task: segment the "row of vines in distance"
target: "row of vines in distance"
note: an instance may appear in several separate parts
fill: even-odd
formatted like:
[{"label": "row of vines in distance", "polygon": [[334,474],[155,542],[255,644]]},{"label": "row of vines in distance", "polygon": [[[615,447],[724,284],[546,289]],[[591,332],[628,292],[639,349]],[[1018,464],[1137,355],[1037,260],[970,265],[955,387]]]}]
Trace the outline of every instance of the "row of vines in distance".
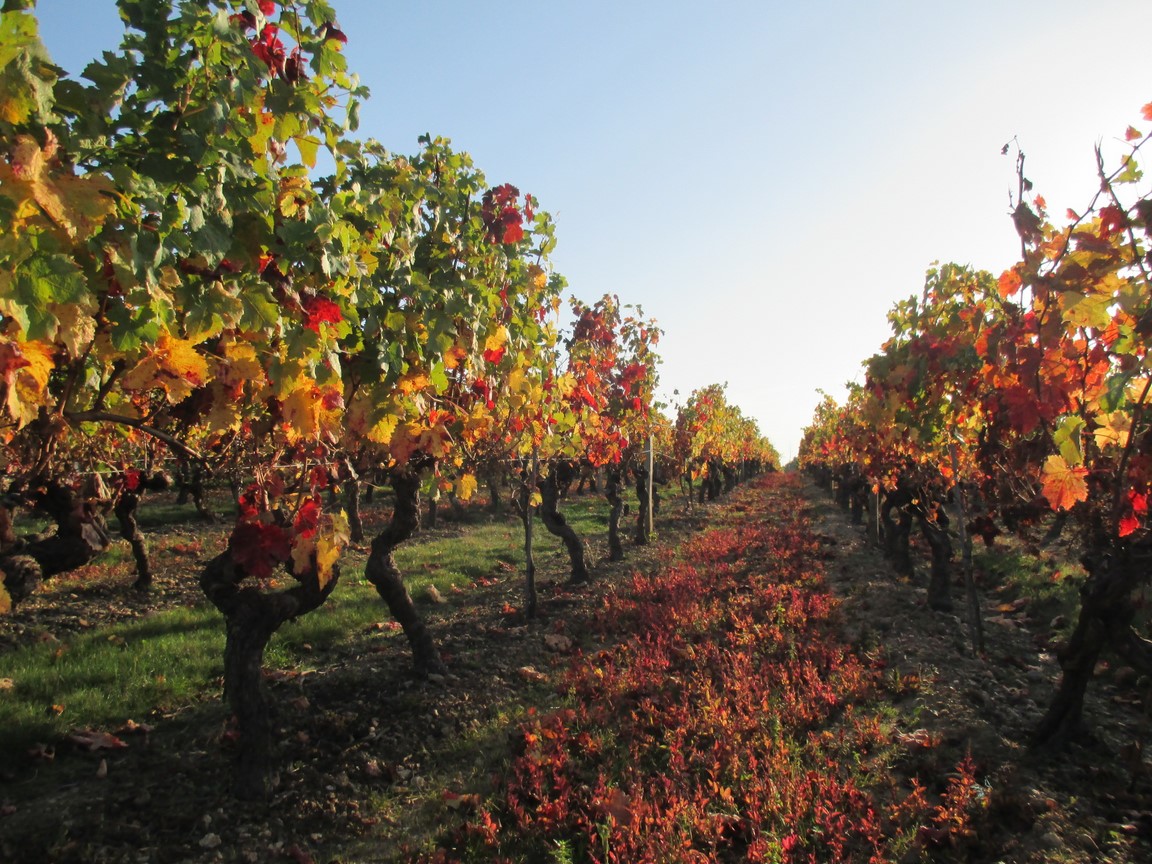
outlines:
[{"label": "row of vines in distance", "polygon": [[826,397],[804,434],[800,461],[826,479],[837,481],[847,501],[863,502],[875,490],[884,541],[898,566],[909,569],[908,535],[917,522],[933,552],[928,602],[936,609],[951,609],[951,510],[968,556],[973,533],[991,543],[998,532],[1054,511],[1052,529],[1073,537],[1086,570],[1077,625],[1059,654],[1062,682],[1035,733],[1036,744],[1057,743],[1079,734],[1085,725],[1084,696],[1101,651],[1109,647],[1143,674],[1152,674],[1152,653],[1135,626],[1138,596],[1152,564],[1152,529],[1147,504],[1152,482],[1152,356],[1152,293],[1150,289],[1152,206],[1140,162],[1152,119],[1151,103],[1143,108],[1142,124],[1126,128],[1122,156],[1112,165],[1097,146],[1098,194],[1082,209],[1054,219],[1024,172],[1024,153],[1017,150],[1012,219],[1021,244],[1019,261],[998,275],[951,263],[932,267],[920,294],[896,305],[889,316],[894,334],[866,364],[866,384],[852,388],[843,406]]}]

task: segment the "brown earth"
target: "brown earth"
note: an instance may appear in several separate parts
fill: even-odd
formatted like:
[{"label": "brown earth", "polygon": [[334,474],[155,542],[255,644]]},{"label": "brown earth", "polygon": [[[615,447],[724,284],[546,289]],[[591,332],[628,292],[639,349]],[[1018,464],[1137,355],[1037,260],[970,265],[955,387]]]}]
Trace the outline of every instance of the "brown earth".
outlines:
[{"label": "brown earth", "polygon": [[[1090,686],[1084,715],[1094,737],[1057,752],[1030,750],[1029,740],[1060,678],[1050,609],[979,573],[985,652],[975,656],[959,579],[952,593],[957,614],[933,612],[927,606],[926,590],[896,578],[861,526],[855,526],[817,489],[807,486],[812,526],[825,545],[829,586],[842,598],[846,638],[864,652],[875,652],[895,670],[920,677],[922,688],[901,710],[912,713],[926,737],[943,745],[923,751],[922,776],[944,769],[971,751],[987,795],[987,808],[976,824],[976,837],[966,856],[972,861],[1039,864],[1152,862],[1152,786],[1142,749],[1150,727],[1133,670],[1103,666]],[[927,549],[916,558],[920,570],[927,570]]]},{"label": "brown earth", "polygon": [[[553,683],[603,601],[604,589],[638,568],[656,567],[677,542],[731,505],[724,501],[686,514],[679,507],[659,520],[659,542],[644,549],[629,547],[627,563],[597,563],[592,587],[564,588],[565,563],[559,556],[542,562],[541,616],[527,623],[508,611],[520,602],[520,574],[498,569],[477,588],[423,607],[448,662],[449,675],[415,679],[404,642],[385,621],[336,647],[317,646],[308,668],[269,672],[269,692],[278,707],[280,780],[268,804],[238,804],[227,795],[230,747],[224,711],[216,697],[167,715],[144,718],[152,731],[128,736],[128,749],[91,752],[57,741],[54,761],[30,761],[0,783],[0,862],[383,862],[396,860],[460,820],[470,801],[463,793],[486,793],[507,751],[509,733],[530,705],[546,709],[560,704]],[[920,685],[896,706],[902,725],[936,746],[910,748],[915,761],[909,768],[925,776],[947,772],[969,750],[978,765],[986,802],[969,844],[949,851],[948,860],[1063,864],[1152,861],[1152,785],[1139,749],[1148,728],[1132,677],[1118,669],[1093,682],[1087,708],[1096,740],[1057,754],[1032,754],[1026,740],[1060,674],[1049,643],[1049,617],[985,585],[986,653],[974,658],[961,618],[928,611],[923,590],[897,580],[882,557],[821,493],[808,486],[804,510],[823,544],[830,587],[842,598],[846,641]],[[55,592],[50,602],[31,602],[0,624],[0,647],[43,633],[54,639],[144,610],[119,587],[106,585]],[[195,555],[157,569],[160,605],[202,602],[194,586]]]}]

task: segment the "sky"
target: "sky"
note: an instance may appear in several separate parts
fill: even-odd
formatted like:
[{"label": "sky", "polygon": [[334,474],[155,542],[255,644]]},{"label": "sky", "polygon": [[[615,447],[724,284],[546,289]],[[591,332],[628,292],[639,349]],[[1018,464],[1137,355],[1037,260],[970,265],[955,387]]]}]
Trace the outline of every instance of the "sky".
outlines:
[{"label": "sky", "polygon": [[[846,381],[863,382],[862,364],[890,335],[886,315],[895,302],[918,293],[933,261],[953,261],[998,273],[1016,261],[1020,247],[1008,215],[1015,178],[1014,156],[1000,153],[1014,139],[1026,154],[1026,172],[1055,214],[1086,207],[1097,187],[1094,147],[1117,154],[1124,131],[1152,99],[1152,3],[1147,0],[803,0],[718,0],[690,3],[673,0],[330,0],[346,36],[349,67],[373,93],[361,110],[360,138],[374,138],[396,153],[414,153],[420,134],[442,135],[471,156],[492,185],[509,182],[534,195],[556,220],[558,245],[552,259],[573,294],[590,303],[609,292],[659,321],[662,391],[672,407],[699,387],[726,382],[729,401],[755,420],[786,461],[794,455],[822,391],[842,400]],[[101,51],[117,49],[122,31],[113,0],[38,0],[42,36],[55,62],[76,76]]]}]

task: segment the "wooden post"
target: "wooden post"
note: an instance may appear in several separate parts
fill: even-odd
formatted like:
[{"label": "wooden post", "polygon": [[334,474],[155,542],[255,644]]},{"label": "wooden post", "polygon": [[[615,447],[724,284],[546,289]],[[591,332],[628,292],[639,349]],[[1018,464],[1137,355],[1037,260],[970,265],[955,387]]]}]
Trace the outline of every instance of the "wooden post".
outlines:
[{"label": "wooden post", "polygon": [[645,532],[650,538],[654,529],[654,518],[653,511],[654,497],[653,493],[654,475],[654,437],[650,434],[649,438],[647,456],[647,475],[646,484],[647,506]]}]

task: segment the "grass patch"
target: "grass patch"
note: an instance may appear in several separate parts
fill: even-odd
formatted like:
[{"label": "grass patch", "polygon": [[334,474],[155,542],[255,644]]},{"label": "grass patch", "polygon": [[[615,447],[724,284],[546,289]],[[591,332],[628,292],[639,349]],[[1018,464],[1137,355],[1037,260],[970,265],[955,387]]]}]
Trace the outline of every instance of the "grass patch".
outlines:
[{"label": "grass patch", "polygon": [[[185,607],[159,611],[129,622],[94,628],[73,636],[26,645],[0,655],[0,679],[11,679],[12,687],[0,691],[0,727],[6,731],[0,747],[0,764],[22,761],[28,748],[39,742],[50,743],[74,728],[114,729],[129,718],[140,721],[156,712],[169,712],[220,692],[224,638],[223,618],[207,601],[196,595]],[[419,602],[433,585],[443,597],[488,576],[517,581],[523,569],[523,534],[520,522],[514,518],[496,520],[468,511],[469,526],[445,520],[440,528],[414,537],[396,551],[409,593]],[[270,643],[264,664],[269,668],[290,668],[322,662],[316,653],[348,647],[375,623],[389,619],[386,606],[362,577],[365,551],[350,550],[341,563],[342,580],[332,598],[319,610],[281,628]],[[605,530],[607,506],[600,497],[586,496],[564,507],[571,524],[597,547]],[[535,536],[537,566],[545,578],[566,579],[568,560],[561,544],[537,524]],[[116,553],[103,559],[109,566],[120,566],[128,545],[115,543]],[[175,505],[145,501],[144,511],[169,513]],[[92,566],[84,578],[97,583],[106,578],[105,568]],[[179,507],[185,527],[197,518],[191,508]],[[82,595],[84,583],[70,580],[68,587]],[[380,638],[403,638],[399,631]],[[386,508],[386,501],[372,506]]]},{"label": "grass patch", "polygon": [[155,711],[168,712],[198,699],[210,682],[222,672],[223,629],[207,608],[170,610],[133,623],[95,629],[65,641],[48,641],[19,649],[0,657],[0,677],[11,679],[14,687],[0,698],[0,724],[7,731],[0,758],[6,762],[20,755],[36,742],[49,743],[73,728],[114,728],[129,718],[143,718]]}]

